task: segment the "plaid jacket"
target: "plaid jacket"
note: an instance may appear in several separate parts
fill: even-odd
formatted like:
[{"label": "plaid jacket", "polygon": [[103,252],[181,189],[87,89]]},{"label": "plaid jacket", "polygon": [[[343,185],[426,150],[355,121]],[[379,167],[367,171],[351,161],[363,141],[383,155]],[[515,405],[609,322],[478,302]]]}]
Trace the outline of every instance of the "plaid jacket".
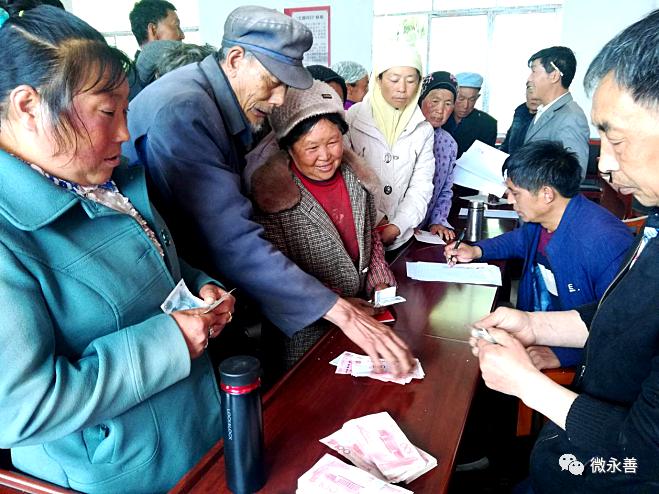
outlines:
[{"label": "plaid jacket", "polygon": [[[339,234],[331,220],[322,207],[290,170],[290,157],[286,151],[278,152],[252,174],[251,187],[255,211],[254,220],[263,225],[266,238],[302,269],[342,296],[349,297],[369,295],[374,287],[381,283],[393,286],[396,281],[384,258],[384,248],[374,228],[376,224],[376,212],[372,191],[379,186],[377,177],[354,152],[346,149],[341,169],[350,199],[359,249],[358,265],[354,264],[344,246]],[[291,338],[285,338],[280,331],[273,331],[266,325],[263,329],[263,337],[271,353],[278,355],[283,369],[291,368],[329,327],[329,323],[321,319],[294,334]],[[290,301],[297,304],[303,301]]]},{"label": "plaid jacket", "polygon": [[255,209],[254,219],[265,227],[265,237],[303,270],[314,276],[331,289],[343,296],[370,296],[373,286],[382,283],[394,286],[395,280],[384,258],[382,245],[374,231],[376,214],[372,191],[378,187],[378,181],[375,175],[355,153],[346,149],[341,169],[350,198],[359,248],[358,266],[351,260],[333,223],[322,207],[290,170],[289,155],[283,151],[278,152],[253,174],[251,187]]}]

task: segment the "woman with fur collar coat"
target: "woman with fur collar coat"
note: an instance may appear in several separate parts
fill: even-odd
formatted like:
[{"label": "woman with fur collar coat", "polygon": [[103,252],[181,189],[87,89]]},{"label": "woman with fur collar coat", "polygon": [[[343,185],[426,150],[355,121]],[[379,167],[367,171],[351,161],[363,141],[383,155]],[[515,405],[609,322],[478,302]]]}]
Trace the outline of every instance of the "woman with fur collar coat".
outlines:
[{"label": "woman with fur collar coat", "polygon": [[[255,208],[254,219],[264,226],[266,238],[305,271],[315,276],[330,288],[372,314],[374,309],[363,299],[371,297],[374,289],[395,285],[395,279],[384,258],[384,248],[375,230],[376,213],[373,195],[379,184],[376,176],[355,153],[343,147],[343,135],[347,129],[340,99],[327,84],[316,80],[309,90],[289,89],[284,105],[273,110],[270,121],[281,148],[253,173],[251,180],[252,197]],[[329,323],[320,320],[289,338],[277,331],[268,331],[264,339],[274,337],[283,354],[285,367],[290,367],[314,344],[327,329]]]}]

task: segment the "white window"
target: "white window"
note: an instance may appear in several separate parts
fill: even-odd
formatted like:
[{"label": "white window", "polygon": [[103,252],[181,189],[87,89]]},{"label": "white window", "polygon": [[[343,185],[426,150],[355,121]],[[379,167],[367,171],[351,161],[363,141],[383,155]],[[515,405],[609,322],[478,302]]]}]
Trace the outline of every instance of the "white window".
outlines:
[{"label": "white window", "polygon": [[[137,0],[114,0],[110,3],[106,0],[71,0],[71,12],[84,20],[98,30],[105,36],[108,43],[122,50],[132,59],[138,48],[138,44],[131,30],[129,18],[129,14]],[[167,0],[175,6],[185,35],[185,42],[197,44],[202,44],[199,31],[199,21],[198,2],[194,1],[174,0]]]},{"label": "white window", "polygon": [[498,132],[503,135],[511,124],[514,109],[525,100],[525,85],[528,74],[527,61],[530,56],[541,49],[560,44],[562,25],[562,0],[551,0],[551,4],[535,0],[408,0],[404,2],[385,0],[374,0],[373,46],[391,39],[405,40],[415,45],[421,53],[426,73],[439,70],[445,70],[456,74],[460,72],[479,72],[484,78],[484,84],[477,107],[489,113],[498,120]]}]

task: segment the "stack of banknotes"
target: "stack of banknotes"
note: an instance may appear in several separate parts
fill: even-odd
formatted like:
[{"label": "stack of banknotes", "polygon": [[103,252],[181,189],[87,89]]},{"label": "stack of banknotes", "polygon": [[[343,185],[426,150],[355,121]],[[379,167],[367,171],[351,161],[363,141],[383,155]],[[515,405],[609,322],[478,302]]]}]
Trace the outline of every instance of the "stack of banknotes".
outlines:
[{"label": "stack of banknotes", "polygon": [[403,376],[396,376],[392,373],[388,363],[383,359],[380,360],[381,366],[379,373],[374,372],[372,360],[367,356],[345,351],[329,363],[337,367],[336,374],[346,374],[358,377],[368,377],[386,382],[394,382],[400,384],[406,384],[412,381],[412,379],[423,379],[425,374],[418,359],[415,359],[415,365],[409,373]]},{"label": "stack of banknotes", "polygon": [[320,494],[324,493],[343,494],[412,494],[412,491],[396,486],[391,485],[375,477],[364,471],[343,462],[333,456],[326,454],[308,471],[298,479],[298,487],[295,494]]},{"label": "stack of banknotes", "polygon": [[391,483],[409,483],[436,466],[437,462],[436,458],[413,445],[390,415],[385,411],[351,420],[345,423],[342,428],[329,436],[319,441],[336,451],[349,460],[357,467],[367,472],[376,478]]}]

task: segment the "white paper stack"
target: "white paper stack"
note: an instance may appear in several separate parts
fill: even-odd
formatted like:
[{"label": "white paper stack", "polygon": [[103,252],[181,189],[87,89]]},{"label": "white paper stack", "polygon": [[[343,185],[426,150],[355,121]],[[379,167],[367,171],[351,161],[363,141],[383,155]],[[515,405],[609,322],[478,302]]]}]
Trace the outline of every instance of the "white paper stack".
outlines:
[{"label": "white paper stack", "polygon": [[380,373],[374,372],[372,360],[367,356],[345,351],[340,355],[329,363],[337,367],[336,374],[345,374],[357,377],[368,377],[385,382],[392,382],[405,385],[413,380],[411,379],[423,379],[425,374],[418,359],[415,359],[415,365],[409,373],[403,376],[398,377],[393,374],[388,364],[384,359],[380,359]]},{"label": "white paper stack", "polygon": [[349,465],[326,453],[313,467],[299,478],[296,494],[402,494],[414,494],[409,490],[389,484],[356,467]]},{"label": "white paper stack", "polygon": [[407,277],[422,281],[438,281],[460,283],[501,286],[502,282],[501,273],[499,267],[485,263],[477,263],[459,264],[452,266],[444,263],[422,262],[406,262]]},{"label": "white paper stack", "polygon": [[454,183],[498,196],[502,196],[506,189],[502,173],[502,166],[508,154],[499,150],[480,141],[476,140],[464,154],[456,161],[456,165],[454,173]]},{"label": "white paper stack", "polygon": [[378,479],[393,483],[403,482],[408,483],[419,477],[437,465],[437,460],[432,456],[412,444],[387,412],[381,412],[351,420],[345,423],[342,428],[329,436],[319,441],[341,454],[356,466]]}]

